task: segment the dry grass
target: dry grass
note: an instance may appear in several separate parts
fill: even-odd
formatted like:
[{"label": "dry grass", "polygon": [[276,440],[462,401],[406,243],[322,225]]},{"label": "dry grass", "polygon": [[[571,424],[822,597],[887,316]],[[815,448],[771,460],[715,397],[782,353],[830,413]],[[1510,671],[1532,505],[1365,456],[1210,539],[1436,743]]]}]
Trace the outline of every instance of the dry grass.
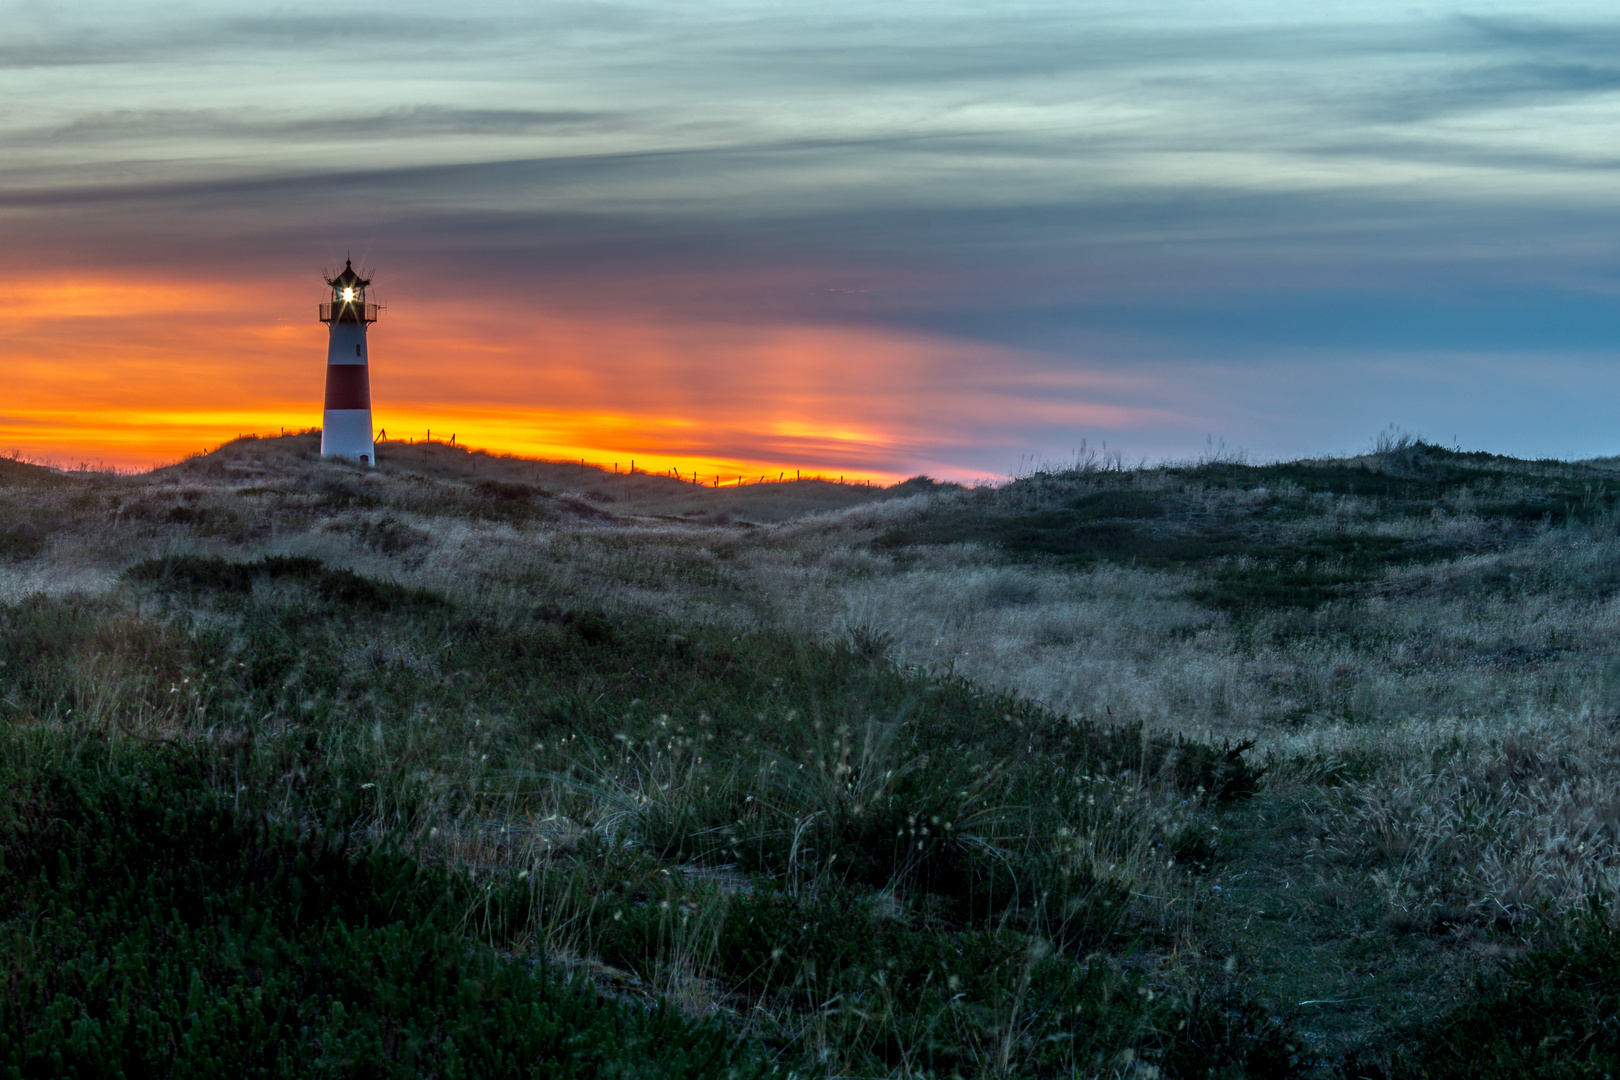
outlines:
[{"label": "dry grass", "polygon": [[[1382,771],[1362,787],[1408,788],[1412,760],[1455,745],[1464,729],[1482,743],[1437,765],[1463,786],[1495,745],[1563,740],[1592,758],[1620,701],[1620,595],[1594,595],[1620,564],[1620,538],[1610,522],[1543,530],[1528,544],[1387,574],[1360,605],[1273,614],[1240,631],[1230,619],[1189,599],[1186,575],[1105,565],[1083,570],[1007,564],[994,551],[969,543],[893,553],[872,548],[873,538],[944,500],[973,505],[974,493],[899,494],[816,483],[694,490],[671,479],[489,457],[436,444],[392,445],[374,474],[320,462],[291,436],[288,440],[246,440],[214,455],[142,477],[74,479],[69,487],[10,488],[6,499],[32,516],[69,515],[73,525],[51,532],[45,556],[0,564],[0,595],[12,603],[28,595],[108,594],[129,562],[177,551],[309,555],[364,573],[482,601],[586,602],[744,627],[774,627],[825,639],[863,633],[885,642],[894,661],[1017,691],[1067,714],[1097,716],[1195,735],[1251,739],[1279,757],[1364,755],[1384,746]],[[526,520],[482,520],[473,484],[521,478],[557,492]],[[1392,536],[1426,530],[1482,547],[1492,525],[1464,515],[1438,522],[1373,521]],[[1320,512],[1297,528],[1322,533],[1377,514],[1367,499],[1317,497]],[[1197,513],[1213,514],[1257,500],[1255,491],[1197,491]],[[1026,510],[1054,506],[1073,493],[1047,487],[1022,496]],[[669,519],[695,508],[705,522],[744,515],[778,525],[706,524]],[[367,663],[433,663],[430,645],[411,657],[384,657],[354,646]],[[1141,487],[1169,491],[1170,479],[1150,473]],[[1494,594],[1486,586],[1504,582],[1524,586]]]},{"label": "dry grass", "polygon": [[[76,595],[124,605],[123,631],[84,659],[74,708],[83,723],[145,739],[183,734],[195,688],[169,682],[147,624],[118,574],[133,561],[173,553],[296,554],[480,604],[486,611],[578,602],[736,628],[772,628],[823,640],[858,638],[898,663],[1017,692],[1059,711],[1205,738],[1251,739],[1274,766],[1268,798],[1295,808],[1320,896],[1375,895],[1389,933],[1531,936],[1620,884],[1620,542],[1615,520],[1601,515],[1512,536],[1459,495],[1428,518],[1383,515],[1375,499],[1311,494],[1309,513],[1285,526],[1289,537],[1329,536],[1352,526],[1382,537],[1440,539],[1463,553],[1448,561],[1391,568],[1344,601],[1239,619],[1194,600],[1195,574],[1172,569],[1014,563],[981,543],[885,548],[873,540],[924,516],[981,513],[994,492],[915,488],[884,491],[811,481],[717,489],[656,477],[491,457],[436,445],[386,446],[373,474],[313,459],[307,437],[249,441],[144,477],[11,477],[0,493],[4,520],[34,522],[45,537],[37,555],[0,561],[0,603]],[[411,806],[478,804],[481,819],[437,817],[431,849],[468,866],[518,865],[537,876],[590,835],[605,843],[634,835],[637,808],[681,796],[679,761],[639,747],[611,758],[595,788],[493,797],[476,746],[495,718],[417,716],[379,733],[395,757],[444,740],[433,724],[457,723],[470,748],[464,761],[418,769]],[[1188,951],[1217,954],[1232,944],[1201,925],[1190,880],[1148,845],[1182,809],[1150,787],[1103,791],[1113,780],[1085,777],[1110,808],[1093,833],[1064,837],[1070,859],[1121,881]],[[697,1013],[719,1007],[702,943],[715,935],[699,911],[654,986]],[[1163,471],[1136,476],[1135,490],[1184,500],[1187,521],[1251,510],[1279,491],[1195,488]],[[354,666],[428,670],[438,662],[434,643],[360,636],[347,647]],[[1083,473],[1068,486],[1035,484],[1010,494],[993,512],[1042,512],[1101,486]],[[550,912],[550,951],[591,964],[571,930],[583,913]],[[544,490],[502,500],[477,488],[490,479]],[[377,828],[395,827],[397,811],[379,801]]]}]

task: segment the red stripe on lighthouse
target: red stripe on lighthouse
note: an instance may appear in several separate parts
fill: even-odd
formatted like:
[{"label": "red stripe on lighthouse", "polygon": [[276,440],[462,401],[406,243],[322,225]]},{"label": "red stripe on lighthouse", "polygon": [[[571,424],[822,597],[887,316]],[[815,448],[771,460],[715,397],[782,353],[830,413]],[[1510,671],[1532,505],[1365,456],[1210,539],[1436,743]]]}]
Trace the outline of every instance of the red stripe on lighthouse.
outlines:
[{"label": "red stripe on lighthouse", "polygon": [[370,409],[368,366],[363,364],[330,364],[327,369],[324,407],[328,410],[345,410]]}]

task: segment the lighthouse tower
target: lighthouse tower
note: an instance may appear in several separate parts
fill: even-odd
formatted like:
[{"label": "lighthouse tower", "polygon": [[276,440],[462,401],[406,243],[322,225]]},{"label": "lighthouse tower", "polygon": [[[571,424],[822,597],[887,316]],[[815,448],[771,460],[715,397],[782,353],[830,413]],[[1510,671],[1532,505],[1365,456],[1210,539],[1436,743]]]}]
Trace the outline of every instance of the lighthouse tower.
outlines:
[{"label": "lighthouse tower", "polygon": [[320,320],[329,326],[329,337],[321,454],[350,459],[367,466],[375,464],[369,385],[367,327],[378,319],[378,305],[366,302],[365,291],[370,281],[359,276],[346,259],[344,271],[326,282],[332,287],[331,302],[320,304]]}]

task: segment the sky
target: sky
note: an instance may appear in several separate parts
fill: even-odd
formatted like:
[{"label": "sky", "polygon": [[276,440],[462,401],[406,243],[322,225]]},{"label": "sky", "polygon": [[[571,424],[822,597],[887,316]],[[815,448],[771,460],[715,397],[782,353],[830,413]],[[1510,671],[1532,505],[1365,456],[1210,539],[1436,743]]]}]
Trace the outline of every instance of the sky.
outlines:
[{"label": "sky", "polygon": [[392,438],[448,437],[497,451],[729,476],[794,470],[870,478],[1003,476],[1104,446],[1132,461],[1192,459],[1223,447],[1261,459],[1362,450],[1389,425],[1443,444],[1536,457],[1620,454],[1620,9],[1595,3],[985,2],[391,3],[384,8],[290,3],[0,2],[0,452],[53,463],[148,468],[246,434],[319,426],[325,343],[315,309],[346,256],[371,272],[385,311],[370,333],[374,422]]}]

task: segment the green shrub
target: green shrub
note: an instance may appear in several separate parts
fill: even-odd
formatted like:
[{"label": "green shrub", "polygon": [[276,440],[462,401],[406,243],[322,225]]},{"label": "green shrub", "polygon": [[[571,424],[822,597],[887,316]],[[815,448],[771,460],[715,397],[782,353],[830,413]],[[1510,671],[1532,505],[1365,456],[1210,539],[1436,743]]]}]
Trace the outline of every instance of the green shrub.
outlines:
[{"label": "green shrub", "polygon": [[519,482],[510,482],[491,479],[479,481],[473,485],[473,492],[482,498],[494,500],[513,500],[522,501],[550,497],[550,492],[537,486]]},{"label": "green shrub", "polygon": [[47,467],[19,461],[14,457],[0,457],[0,486],[51,488],[65,487],[78,483],[83,483],[82,479],[61,473]]},{"label": "green shrub", "polygon": [[766,879],[732,892],[657,871],[657,863],[625,849],[614,849],[546,870],[541,885],[544,911],[575,913],[575,942],[585,952],[657,985],[679,964],[724,987],[739,1001],[776,1019],[771,1041],[789,1061],[810,1056],[815,1045],[838,1056],[833,1071],[879,1076],[908,1067],[924,1075],[982,1075],[1000,1072],[1004,1053],[1015,1075],[1062,1076],[1100,1071],[1132,1054],[1178,1078],[1226,1074],[1291,1078],[1300,1068],[1286,1029],[1252,1003],[1206,1001],[1152,992],[1146,980],[1114,966],[1102,954],[1077,952],[1007,924],[966,927],[942,920],[930,897],[910,904],[887,892],[831,884],[790,894]]},{"label": "green shrub", "polygon": [[[1479,541],[1463,541],[1441,529],[1405,538],[1362,525],[1300,530],[1289,526],[1321,514],[1328,501],[1354,498],[1370,521],[1429,519],[1435,514],[1466,512],[1490,523],[1499,537],[1526,536],[1539,525],[1598,519],[1620,505],[1620,488],[1590,473],[1565,466],[1553,469],[1480,454],[1465,454],[1418,442],[1372,458],[1251,465],[1225,461],[1156,470],[1157,486],[1140,488],[1140,472],[1084,470],[1025,478],[994,492],[974,492],[970,502],[943,501],[875,539],[878,548],[970,542],[998,548],[1011,560],[1039,560],[1083,568],[1104,562],[1197,574],[1192,599],[1245,619],[1281,610],[1309,610],[1359,597],[1361,587],[1396,568],[1451,560],[1475,550]],[[1245,491],[1249,498],[1211,502],[1209,492]]]},{"label": "green shrub", "polygon": [[0,560],[20,560],[37,555],[44,549],[47,539],[47,532],[30,521],[0,523]]},{"label": "green shrub", "polygon": [[103,612],[89,602],[76,598],[58,600],[35,595],[17,605],[0,608],[0,712],[24,720],[43,718],[64,707],[63,702],[71,700],[71,657],[93,636]]},{"label": "green shrub", "polygon": [[7,940],[8,962],[0,978],[0,1063],[15,1076],[670,1076],[743,1076],[762,1071],[720,1028],[691,1023],[664,1008],[646,1012],[624,1008],[463,936],[460,921],[477,888],[462,876],[424,869],[410,857],[237,812],[207,784],[208,764],[199,758],[177,753],[134,760],[117,756],[13,776],[0,833],[0,932]]},{"label": "green shrub", "polygon": [[362,522],[355,526],[354,533],[359,540],[375,551],[385,555],[397,555],[427,544],[432,537],[425,531],[405,524],[391,516],[385,516],[379,520]]},{"label": "green shrub", "polygon": [[444,601],[427,590],[408,588],[389,582],[380,582],[344,568],[328,569],[320,559],[307,556],[265,556],[253,562],[236,562],[216,556],[180,555],[143,560],[125,571],[130,580],[176,589],[240,594],[250,592],[257,581],[294,581],[308,585],[316,595],[334,604],[379,611],[399,608],[440,606]]},{"label": "green shrub", "polygon": [[[89,671],[109,670],[155,705],[190,694],[185,730],[200,736],[191,779],[151,781],[159,788],[216,785],[212,805],[273,790],[280,819],[347,822],[385,802],[392,821],[424,830],[447,819],[520,821],[532,807],[589,819],[622,810],[605,839],[586,829],[577,853],[528,867],[544,887],[477,893],[453,874],[432,878],[445,914],[479,908],[479,925],[497,941],[527,934],[671,986],[693,960],[725,1002],[744,1012],[763,1002],[781,1059],[800,1062],[822,1045],[865,1073],[925,1060],[941,1074],[996,1071],[1000,1053],[1033,1072],[1099,1071],[1124,1050],[1206,1063],[1245,1061],[1264,1031],[1244,1020],[1237,1042],[1213,1038],[1193,1011],[1110,962],[1136,935],[1123,882],[1095,876],[1078,838],[1153,835],[1180,861],[1212,861],[1216,849],[1194,819],[1259,784],[1245,749],[1145,737],[1140,729],[1058,717],[1028,701],[903,672],[855,649],[586,610],[487,611],[444,603],[366,607],[332,585],[345,579],[317,560],[181,558],[138,564],[129,577],[155,594],[141,616],[56,599],[0,610],[0,643],[6,664],[28,664],[27,698],[64,715]],[[341,894],[383,893],[406,918],[263,897],[315,888],[307,873],[278,876],[268,855],[237,880],[174,887],[191,854],[230,867],[220,842],[179,819],[140,833],[164,838],[179,871],[131,848],[116,857],[178,895],[213,890],[244,911],[281,903],[290,926],[342,926],[358,949],[406,949],[430,958],[468,947],[459,925],[440,922],[428,895],[365,884],[346,869],[324,870]],[[1189,821],[1146,826],[1132,819],[1142,776],[1148,789],[1185,788]],[[724,892],[688,877],[694,863],[754,876],[749,887]],[[315,975],[274,983],[267,968],[247,982],[298,1002]],[[329,934],[299,955],[351,955]],[[363,652],[368,648],[426,651],[405,663]],[[370,972],[383,962],[362,950],[343,963]],[[258,580],[298,582],[297,590],[254,590]],[[205,988],[232,985],[203,964]],[[346,1024],[375,1007],[345,1004]],[[114,929],[82,950],[113,948]],[[136,940],[141,955],[159,956],[162,945]],[[26,718],[8,690],[6,715]],[[118,894],[119,911],[148,902]]]},{"label": "green shrub", "polygon": [[1447,1080],[1478,1077],[1601,1078],[1620,1075],[1620,934],[1597,905],[1561,942],[1537,949],[1476,981],[1471,996],[1453,1011],[1410,1035],[1410,1044],[1387,1062],[1361,1060],[1350,1063],[1346,1075],[1411,1080]]}]

